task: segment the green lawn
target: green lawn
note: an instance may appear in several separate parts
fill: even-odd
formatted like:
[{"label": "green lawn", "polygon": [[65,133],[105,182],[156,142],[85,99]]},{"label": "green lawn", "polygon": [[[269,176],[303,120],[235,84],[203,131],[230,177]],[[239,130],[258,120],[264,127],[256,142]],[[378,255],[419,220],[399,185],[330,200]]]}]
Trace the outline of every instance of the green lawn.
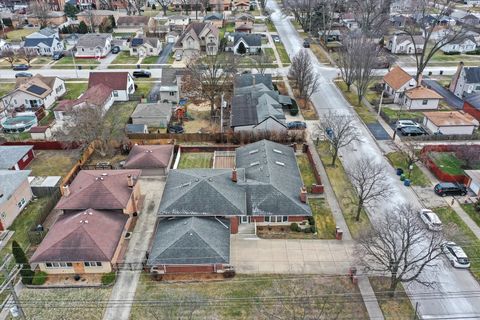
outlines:
[{"label": "green lawn", "polygon": [[315,218],[315,223],[317,231],[317,237],[321,239],[334,239],[335,235],[336,223],[328,204],[325,199],[315,198],[307,200],[311,208],[313,217]]},{"label": "green lawn", "polygon": [[450,225],[455,232],[451,232],[452,234],[448,240],[456,242],[457,244],[461,246],[469,258],[471,263],[470,270],[477,280],[480,280],[480,241],[470,229],[451,207],[442,207],[440,208],[436,208],[435,211],[444,225]]},{"label": "green lawn", "polygon": [[464,161],[456,157],[455,152],[430,152],[429,155],[436,165],[445,173],[453,175],[462,175],[465,171],[461,168],[465,163]]},{"label": "green lawn", "polygon": [[394,168],[401,168],[406,172],[407,178],[411,178],[412,185],[426,187],[432,185],[431,181],[426,177],[416,164],[414,164],[410,177],[408,177],[408,173],[407,162],[405,158],[401,152],[391,152],[386,155],[390,162]]},{"label": "green lawn", "polygon": [[331,166],[332,157],[329,151],[329,144],[325,142],[322,142],[317,149],[331,184],[341,208],[347,224],[353,238],[357,238],[359,236],[359,232],[370,225],[369,219],[365,211],[363,209],[359,222],[355,221],[355,213],[356,207],[351,200],[356,194],[354,189],[349,180],[339,159],[337,160],[335,168]]},{"label": "green lawn", "polygon": [[36,29],[32,28],[33,29],[19,29],[8,32],[7,31],[6,38],[10,41],[19,41],[23,40],[23,38],[39,30],[40,29]]},{"label": "green lawn", "polygon": [[368,109],[363,103],[360,105],[358,104],[358,100],[356,92],[351,88],[351,90],[347,92],[347,85],[342,81],[335,81],[335,83],[340,90],[343,94],[346,99],[354,108],[354,109],[365,124],[375,123],[377,121],[376,114]]},{"label": "green lawn", "polygon": [[302,155],[297,155],[297,161],[300,171],[303,183],[307,188],[310,193],[311,189],[312,184],[316,184],[317,183],[315,178],[314,173],[307,156],[306,154],[300,154]]},{"label": "green lawn", "polygon": [[136,82],[137,88],[135,92],[136,95],[141,95],[145,97],[147,97],[149,93],[155,84],[155,82],[151,81],[141,81],[143,82],[138,81]]},{"label": "green lawn", "polygon": [[276,48],[281,60],[282,64],[290,64],[291,62],[287,52],[282,42],[275,42],[275,44]]},{"label": "green lawn", "polygon": [[475,222],[479,227],[480,225],[480,212],[477,212],[474,207],[474,204],[461,204],[461,206],[464,210]]},{"label": "green lawn", "polygon": [[277,32],[275,25],[271,22],[272,21],[268,19],[264,21],[266,22],[265,23],[267,27],[269,32]]},{"label": "green lawn", "polygon": [[[270,298],[268,303],[263,303],[260,299],[271,297],[281,296],[287,307],[295,308],[294,304],[299,302],[289,302],[288,297],[293,297],[295,291],[302,292],[305,283],[310,282],[312,289],[307,292],[311,299],[312,303],[321,303],[313,296],[320,296],[327,295],[333,292],[340,295],[347,294],[359,295],[359,289],[345,277],[324,277],[316,275],[308,275],[306,280],[301,280],[306,276],[290,275],[237,275],[232,279],[217,281],[161,282],[152,280],[148,275],[142,273],[137,289],[130,316],[130,320],[185,319],[230,319],[241,320],[260,319],[258,312],[267,308],[271,312],[280,312]],[[327,301],[328,305],[335,303],[335,310],[341,310],[341,319],[368,319],[368,315],[361,299],[335,299]],[[202,301],[195,307],[191,300],[197,300]],[[221,296],[222,302],[217,301]],[[330,319],[327,315],[324,319]],[[167,303],[173,301],[178,303]]]},{"label": "green lawn", "polygon": [[35,58],[32,62],[31,60],[31,65],[45,65],[51,62],[52,62],[52,58],[42,57],[43,56]]},{"label": "green lawn", "polygon": [[118,53],[116,58],[113,60],[112,64],[136,64],[139,59],[138,56],[131,56],[129,51],[123,51],[119,53]]},{"label": "green lawn", "polygon": [[262,48],[263,52],[263,54],[270,58],[271,62],[272,61],[276,60],[274,52],[274,49],[272,48]]},{"label": "green lawn", "polygon": [[117,138],[121,138],[125,136],[124,129],[129,120],[131,115],[135,109],[138,103],[137,101],[131,101],[127,102],[115,102],[110,108],[107,113],[105,117],[105,121],[106,125],[110,126],[114,126],[113,131],[113,137]]},{"label": "green lawn", "polygon": [[[82,59],[76,58],[75,61],[76,65],[96,65],[100,63],[97,59]],[[66,56],[62,58],[55,63],[54,66],[71,65],[73,65],[74,64],[73,59],[71,56]]]},{"label": "green lawn", "polygon": [[374,291],[380,307],[384,316],[386,320],[398,320],[403,319],[407,320],[414,319],[414,314],[415,312],[409,299],[405,292],[402,284],[400,283],[397,287],[396,294],[394,298],[389,297],[385,292],[389,291],[389,279],[386,277],[368,277]]},{"label": "green lawn", "polygon": [[81,83],[66,82],[65,84],[66,88],[66,92],[62,98],[63,99],[67,99],[72,100],[76,99],[87,90],[88,84],[87,82]]},{"label": "green lawn", "polygon": [[396,121],[397,119],[401,119],[405,120],[409,119],[410,120],[414,120],[418,121],[422,119],[423,119],[423,114],[420,112],[413,112],[402,110],[395,110],[390,108],[384,107],[382,107],[382,111],[389,117],[392,122]]},{"label": "green lawn", "polygon": [[45,110],[46,114],[39,122],[39,126],[46,126],[50,124],[54,119],[54,114],[53,110]]},{"label": "green lawn", "polygon": [[187,153],[182,153],[180,159],[178,166],[178,169],[197,168],[212,168],[213,162],[213,153],[203,152],[191,152]]},{"label": "green lawn", "polygon": [[225,27],[225,32],[227,32],[231,33],[235,32],[235,23],[233,22],[228,22]]},{"label": "green lawn", "polygon": [[5,95],[11,91],[15,88],[15,83],[7,82],[9,83],[2,82],[0,85],[0,97],[4,96]]},{"label": "green lawn", "polygon": [[142,60],[142,64],[156,64],[159,57],[157,56],[148,56],[150,57],[146,57]]}]

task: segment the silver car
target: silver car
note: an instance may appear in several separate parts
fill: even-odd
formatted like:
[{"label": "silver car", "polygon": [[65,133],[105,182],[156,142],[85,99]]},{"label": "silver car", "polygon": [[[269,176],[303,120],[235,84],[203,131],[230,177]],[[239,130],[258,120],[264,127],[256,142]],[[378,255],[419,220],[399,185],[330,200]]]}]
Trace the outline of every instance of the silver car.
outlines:
[{"label": "silver car", "polygon": [[411,120],[398,120],[396,123],[396,130],[400,130],[401,128],[408,127],[419,127],[421,126],[417,123]]},{"label": "silver car", "polygon": [[458,268],[469,268],[470,266],[470,262],[468,258],[468,257],[460,246],[459,246],[454,242],[444,242],[441,246],[442,251],[447,257],[453,267]]},{"label": "silver car", "polygon": [[432,211],[429,209],[421,209],[419,213],[421,219],[425,224],[429,230],[434,231],[441,231],[442,229],[442,223],[437,214]]}]

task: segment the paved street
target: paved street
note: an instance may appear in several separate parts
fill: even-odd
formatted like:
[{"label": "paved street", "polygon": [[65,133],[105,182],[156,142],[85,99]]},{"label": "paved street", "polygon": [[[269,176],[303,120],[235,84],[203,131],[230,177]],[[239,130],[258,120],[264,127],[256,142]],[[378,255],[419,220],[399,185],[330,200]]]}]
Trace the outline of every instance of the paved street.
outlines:
[{"label": "paved street", "polygon": [[[40,73],[44,76],[58,76],[65,80],[72,79],[87,79],[91,70],[87,69],[77,70],[73,69],[37,69],[33,68],[28,70],[29,73],[35,74]],[[15,79],[15,74],[19,72],[7,69],[0,69],[0,78],[5,79]],[[104,69],[100,70],[93,70],[96,72],[104,72],[108,71],[112,72],[121,71],[126,71],[132,73],[135,69]],[[154,68],[148,70],[152,73],[152,78],[161,78],[162,69],[152,69]]]},{"label": "paved street", "polygon": [[[413,304],[419,302],[419,311],[423,318],[436,318],[446,317],[453,318],[480,317],[480,297],[460,293],[467,292],[480,292],[480,286],[468,271],[454,269],[442,258],[434,272],[430,271],[422,275],[422,280],[435,282],[436,286],[431,288],[415,284],[408,285],[406,289]],[[373,157],[385,165],[390,166],[384,157],[376,142],[341,93],[332,82],[333,78],[337,76],[337,70],[323,67],[312,53],[318,67],[317,71],[321,77],[321,90],[312,97],[315,106],[320,116],[331,111],[337,111],[345,115],[353,116],[362,137],[362,141],[342,150],[341,155],[342,164],[347,167],[357,159],[363,157]],[[372,220],[385,214],[385,210],[396,204],[408,202],[420,207],[417,197],[409,188],[405,188],[396,177],[392,168],[390,178],[394,196],[374,207],[369,208],[369,214]],[[289,20],[282,15],[276,2],[269,0],[268,5],[274,12],[272,18],[291,58],[301,48],[302,40],[292,26]],[[433,300],[432,295],[437,295]]]}]

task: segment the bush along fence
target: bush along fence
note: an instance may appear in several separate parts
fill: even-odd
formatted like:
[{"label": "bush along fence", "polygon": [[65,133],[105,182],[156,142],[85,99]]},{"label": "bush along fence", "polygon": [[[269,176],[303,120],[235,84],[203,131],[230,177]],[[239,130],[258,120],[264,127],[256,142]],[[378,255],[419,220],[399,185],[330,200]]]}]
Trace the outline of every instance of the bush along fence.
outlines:
[{"label": "bush along fence", "polygon": [[323,194],[324,190],[324,187],[322,183],[321,178],[318,172],[316,164],[313,158],[312,153],[308,145],[303,143],[303,147],[302,151],[306,154],[309,161],[310,166],[315,177],[316,183],[311,186],[311,193],[314,194]]},{"label": "bush along fence", "polygon": [[40,244],[40,243],[48,232],[48,230],[43,227],[43,224],[46,219],[57,203],[61,196],[60,189],[56,189],[56,191],[52,193],[44,206],[39,210],[41,211],[36,219],[32,224],[32,229],[28,233],[28,238],[31,244],[36,245]]},{"label": "bush along fence", "polygon": [[[465,175],[454,175],[446,173],[442,169],[438,167],[430,156],[430,152],[457,152],[461,146],[455,145],[431,145],[429,146],[424,146],[420,152],[422,160],[430,171],[440,180],[446,182],[456,182],[465,184],[468,183],[469,178]],[[471,146],[462,146],[465,147],[473,147]]]}]

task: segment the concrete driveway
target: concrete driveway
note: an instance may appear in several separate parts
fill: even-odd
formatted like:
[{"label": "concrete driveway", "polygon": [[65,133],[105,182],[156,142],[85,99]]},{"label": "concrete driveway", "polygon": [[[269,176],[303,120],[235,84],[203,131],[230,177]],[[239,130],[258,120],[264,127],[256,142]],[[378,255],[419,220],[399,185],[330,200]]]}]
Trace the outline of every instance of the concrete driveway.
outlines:
[{"label": "concrete driveway", "polygon": [[231,264],[234,265],[238,273],[264,273],[281,274],[292,273],[315,274],[336,274],[347,273],[349,268],[353,262],[353,241],[323,240],[308,240],[260,239],[253,236],[248,236],[239,234],[231,236]]}]

